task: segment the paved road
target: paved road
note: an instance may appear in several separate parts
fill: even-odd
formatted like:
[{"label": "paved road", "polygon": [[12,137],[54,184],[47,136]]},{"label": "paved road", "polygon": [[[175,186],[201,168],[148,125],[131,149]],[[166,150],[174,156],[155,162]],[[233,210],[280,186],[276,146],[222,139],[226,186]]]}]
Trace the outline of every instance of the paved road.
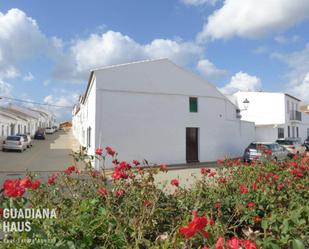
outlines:
[{"label": "paved road", "polygon": [[71,131],[59,131],[51,135],[47,135],[45,140],[33,140],[33,147],[27,150],[22,153],[18,152],[4,152],[0,151],[0,182],[1,184],[4,178],[15,178],[22,177],[26,170],[38,172],[42,175],[49,175],[51,171],[60,171],[65,169],[73,163],[72,157],[69,155],[72,150],[78,148],[78,144],[72,135]]}]

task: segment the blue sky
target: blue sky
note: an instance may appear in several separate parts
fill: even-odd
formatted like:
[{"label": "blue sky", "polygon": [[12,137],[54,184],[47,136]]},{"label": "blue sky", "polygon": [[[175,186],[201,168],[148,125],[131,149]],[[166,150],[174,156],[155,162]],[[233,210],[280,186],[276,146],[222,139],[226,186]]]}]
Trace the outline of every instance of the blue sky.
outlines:
[{"label": "blue sky", "polygon": [[[71,106],[79,94],[83,94],[90,68],[151,58],[168,57],[176,63],[193,71],[217,86],[224,93],[231,94],[238,90],[255,90],[289,92],[309,103],[309,0],[224,0],[121,0],[105,1],[99,0],[81,1],[65,0],[41,1],[29,0],[25,1],[3,0],[0,6],[0,96],[8,96],[57,105]],[[63,109],[54,109],[61,119],[68,119],[70,111]]]}]

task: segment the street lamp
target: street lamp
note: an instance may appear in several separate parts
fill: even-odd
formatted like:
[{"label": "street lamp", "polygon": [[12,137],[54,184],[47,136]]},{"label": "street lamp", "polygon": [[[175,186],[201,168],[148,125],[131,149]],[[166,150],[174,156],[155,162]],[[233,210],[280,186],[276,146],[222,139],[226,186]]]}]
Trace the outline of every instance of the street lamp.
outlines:
[{"label": "street lamp", "polygon": [[247,110],[249,106],[250,102],[247,98],[243,101],[244,110]]}]

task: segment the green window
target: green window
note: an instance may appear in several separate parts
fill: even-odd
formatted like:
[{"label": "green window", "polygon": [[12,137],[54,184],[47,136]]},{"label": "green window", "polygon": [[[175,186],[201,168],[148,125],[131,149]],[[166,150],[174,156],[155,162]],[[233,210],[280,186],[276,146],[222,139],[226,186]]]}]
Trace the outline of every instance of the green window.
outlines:
[{"label": "green window", "polygon": [[190,112],[198,112],[198,107],[197,98],[195,97],[191,97],[189,98]]}]

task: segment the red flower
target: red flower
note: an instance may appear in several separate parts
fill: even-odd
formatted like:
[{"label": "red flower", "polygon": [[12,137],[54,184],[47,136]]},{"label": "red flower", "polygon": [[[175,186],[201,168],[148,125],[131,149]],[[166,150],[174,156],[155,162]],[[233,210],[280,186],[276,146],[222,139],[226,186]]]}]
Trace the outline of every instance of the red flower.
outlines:
[{"label": "red flower", "polygon": [[243,245],[245,249],[256,249],[257,248],[255,243],[254,243],[249,240],[242,240],[241,243]]},{"label": "red flower", "polygon": [[219,238],[216,243],[215,249],[224,249],[224,238],[223,237],[219,237]]},{"label": "red flower", "polygon": [[32,182],[31,187],[34,191],[35,190],[40,187],[41,183],[40,180],[35,180],[37,181]]},{"label": "red flower", "polygon": [[214,177],[216,174],[216,172],[212,172],[208,174],[208,177]]},{"label": "red flower", "polygon": [[245,194],[248,193],[248,190],[246,186],[247,185],[241,184],[239,187],[241,194]]},{"label": "red flower", "polygon": [[112,173],[112,178],[115,180],[123,179],[127,179],[128,177],[128,176],[125,172],[121,171],[116,171]]},{"label": "red flower", "polygon": [[259,223],[261,220],[262,219],[258,216],[255,216],[254,221],[255,223]]},{"label": "red flower", "polygon": [[4,216],[3,215],[3,208],[0,208],[0,217]]},{"label": "red flower", "polygon": [[275,174],[272,176],[274,180],[278,180],[279,178],[280,177],[276,174]]},{"label": "red flower", "polygon": [[227,182],[227,180],[223,177],[221,177],[218,179],[219,183],[222,183],[223,184]]},{"label": "red flower", "polygon": [[119,163],[120,162],[116,159],[115,159],[111,162],[115,165],[118,165]]},{"label": "red flower", "polygon": [[96,170],[94,170],[90,172],[90,175],[94,178],[98,177],[100,174],[100,172]]},{"label": "red flower", "polygon": [[171,181],[171,185],[178,187],[179,185],[179,180],[175,179],[172,179]]},{"label": "red flower", "polygon": [[152,203],[148,200],[145,200],[143,204],[146,208],[147,207],[151,206]]},{"label": "red flower", "polygon": [[20,186],[26,188],[30,188],[31,186],[31,179],[27,177],[21,180],[20,181]]},{"label": "red flower", "polygon": [[25,192],[25,188],[20,185],[20,180],[13,179],[13,180],[8,179],[6,180],[5,181],[3,185],[4,193],[4,194],[9,197],[21,197]]},{"label": "red flower", "polygon": [[74,172],[78,170],[77,169],[76,166],[72,166],[74,165],[70,166],[64,171],[65,173],[65,174],[69,175]]},{"label": "red flower", "polygon": [[280,189],[284,188],[284,184],[283,183],[279,183],[277,187],[278,190],[282,190]]},{"label": "red flower", "polygon": [[52,185],[55,181],[58,175],[59,175],[58,171],[57,173],[53,173],[48,179],[48,186]]},{"label": "red flower", "polygon": [[132,169],[131,168],[131,165],[128,163],[124,161],[123,161],[121,162],[120,162],[118,166],[115,167],[115,171],[128,170]]},{"label": "red flower", "polygon": [[216,202],[214,205],[214,206],[216,209],[220,209],[221,207],[221,202]]},{"label": "red flower", "polygon": [[263,153],[267,155],[271,155],[272,154],[272,150],[264,150]]},{"label": "red flower", "polygon": [[230,249],[237,249],[241,248],[250,249],[256,249],[256,247],[255,243],[254,243],[249,240],[241,240],[236,237],[234,237],[229,240],[228,239],[228,243],[230,247]]},{"label": "red flower", "polygon": [[236,237],[232,237],[232,238],[228,240],[228,245],[229,245],[231,249],[239,249],[240,246],[240,242],[238,238]]},{"label": "red flower", "polygon": [[249,202],[247,205],[247,207],[252,208],[256,206],[257,205],[253,202]]},{"label": "red flower", "polygon": [[120,189],[116,191],[116,196],[118,197],[122,197],[125,193],[126,192],[122,189]]},{"label": "red flower", "polygon": [[110,147],[108,146],[104,149],[106,149],[107,153],[108,154],[112,156],[114,156],[116,152]]},{"label": "red flower", "polygon": [[106,188],[102,187],[98,188],[97,192],[103,196],[107,196],[108,192]]},{"label": "red flower", "polygon": [[136,160],[132,160],[134,161],[132,163],[136,166],[140,165],[140,162]]},{"label": "red flower", "polygon": [[305,175],[303,173],[296,169],[292,169],[294,170],[290,170],[290,173],[295,175],[299,177],[303,177]]},{"label": "red flower", "polygon": [[197,212],[195,211],[193,211],[193,218],[191,222],[186,226],[182,226],[179,228],[179,232],[187,239],[193,237],[196,233],[200,232],[204,235],[203,236],[207,238],[210,235],[205,231],[203,230],[204,228],[207,224],[207,218],[204,216],[197,216]]},{"label": "red flower", "polygon": [[102,155],[103,149],[104,148],[97,148],[95,152],[96,155]]},{"label": "red flower", "polygon": [[167,165],[165,164],[161,164],[160,167],[160,171],[167,171]]},{"label": "red flower", "polygon": [[257,191],[257,184],[255,183],[252,184],[252,189],[255,191]]},{"label": "red flower", "polygon": [[201,172],[202,175],[207,175],[205,174],[210,173],[211,170],[208,168],[201,168],[200,172]]},{"label": "red flower", "polygon": [[224,164],[225,161],[223,160],[217,160],[217,164]]}]

